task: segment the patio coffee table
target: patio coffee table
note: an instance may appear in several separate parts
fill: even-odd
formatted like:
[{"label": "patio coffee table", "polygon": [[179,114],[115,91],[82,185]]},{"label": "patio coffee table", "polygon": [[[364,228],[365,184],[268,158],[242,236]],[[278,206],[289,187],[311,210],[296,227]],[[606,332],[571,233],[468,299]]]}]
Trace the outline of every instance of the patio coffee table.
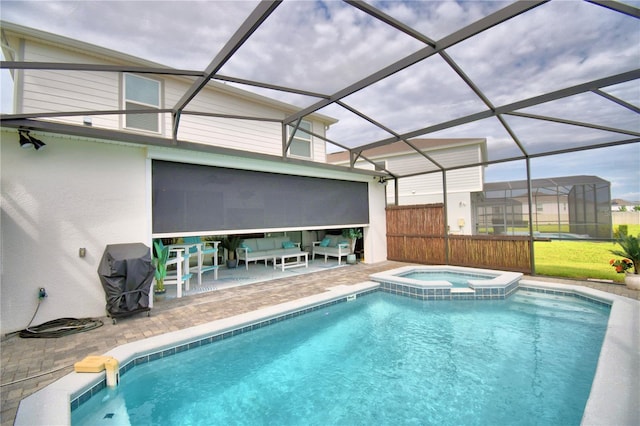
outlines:
[{"label": "patio coffee table", "polygon": [[[282,254],[274,257],[274,270],[278,266],[277,259],[280,258],[280,265],[283,272],[287,268],[298,267],[303,266],[308,268],[308,252],[298,252],[296,253]],[[296,262],[286,263],[286,259],[296,258]],[[301,259],[304,258],[304,261]]]}]

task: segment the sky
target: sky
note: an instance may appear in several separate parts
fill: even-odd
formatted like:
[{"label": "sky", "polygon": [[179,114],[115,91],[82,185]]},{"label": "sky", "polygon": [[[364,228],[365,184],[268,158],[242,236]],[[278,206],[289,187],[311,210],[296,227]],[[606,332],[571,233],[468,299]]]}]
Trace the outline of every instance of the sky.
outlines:
[{"label": "sky", "polygon": [[[640,20],[583,1],[555,0],[447,49],[447,56],[471,79],[494,107],[610,75],[640,68]],[[220,70],[220,74],[307,90],[328,95],[362,79],[376,71],[426,47],[423,43],[340,1],[286,0]],[[204,70],[256,5],[257,1],[0,1],[0,19],[91,43],[175,68]],[[488,109],[442,56],[435,55],[372,85],[341,99],[400,135]],[[612,197],[640,202],[640,143],[532,159],[532,178],[578,175],[595,175],[612,182]],[[511,3],[495,1],[391,1],[372,1],[371,5],[436,41]],[[632,138],[629,135],[511,116],[504,118],[529,154]],[[640,132],[640,116],[592,92],[522,110],[533,115],[553,116]],[[520,149],[496,117],[429,134],[423,137],[487,137],[489,160],[499,160],[520,154]],[[319,111],[340,121],[329,129],[326,136],[344,146],[352,147],[389,138],[389,134],[338,105],[332,105]],[[488,166],[486,181],[527,179],[523,161]],[[636,81],[607,88],[606,92],[640,108],[640,83]],[[316,103],[317,98],[265,90],[250,89],[303,108]],[[11,112],[11,83],[6,70],[2,70],[2,113]],[[640,1],[626,3],[640,8]]]}]

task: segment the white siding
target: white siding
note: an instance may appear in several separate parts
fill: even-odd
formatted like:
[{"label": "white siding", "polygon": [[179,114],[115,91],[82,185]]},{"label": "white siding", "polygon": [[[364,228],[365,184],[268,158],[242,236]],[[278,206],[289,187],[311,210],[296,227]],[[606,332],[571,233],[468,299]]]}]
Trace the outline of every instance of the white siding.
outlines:
[{"label": "white siding", "polygon": [[[312,150],[312,160],[315,161],[325,163],[326,161],[326,145],[324,141],[319,139],[312,136],[312,141],[313,145]],[[313,132],[325,136],[325,124],[315,121],[312,122],[313,126]]]},{"label": "white siding", "polygon": [[[21,112],[43,112],[113,110],[122,109],[121,96],[122,73],[77,71],[25,70]],[[278,156],[282,154],[282,127],[280,123],[263,121],[227,119],[181,114],[178,138],[187,141]],[[212,85],[196,96],[187,106],[186,110],[232,115],[269,118],[280,120],[293,110],[287,111],[249,97],[239,96],[237,89],[231,89],[231,93],[225,91],[224,85],[219,89]],[[25,49],[25,60],[30,61],[84,63],[112,65],[116,64],[87,54],[28,40]],[[146,76],[161,81],[161,108],[173,108],[192,83],[193,79],[177,77],[157,76]],[[92,116],[93,127],[123,130],[123,118],[119,115]],[[312,161],[326,162],[325,142],[313,137]],[[161,137],[172,137],[172,120],[170,114],[161,114]],[[48,119],[52,121],[81,125],[83,121],[83,116]],[[325,123],[313,121],[314,133],[325,135]]]},{"label": "white siding", "polygon": [[[110,110],[119,109],[119,73],[113,73],[78,71],[33,70],[24,70],[24,89],[22,99],[23,108],[22,112],[48,112],[71,111]],[[25,51],[25,60],[40,62],[75,62],[95,64],[99,62],[87,55],[83,55],[67,50],[57,49],[53,51],[51,47],[46,45],[28,42]],[[118,115],[94,118],[94,125],[117,129],[119,125]],[[58,118],[50,120],[81,125],[83,116],[62,119]],[[102,60],[101,64],[114,64]]]},{"label": "white siding", "polygon": [[[410,177],[402,178],[398,181],[400,204],[418,204],[443,202],[443,180],[442,173],[437,172]],[[428,151],[428,155],[444,167],[468,163],[478,163],[482,161],[480,145],[475,144],[458,147],[449,147],[442,149]],[[446,177],[447,192],[451,193],[460,192],[472,192],[481,191],[483,187],[483,168],[479,166],[448,171]],[[400,174],[409,174],[434,169],[427,159],[416,153],[389,156],[386,162],[387,168]],[[395,186],[391,181],[387,186],[387,198],[389,203],[394,203],[395,197]],[[369,162],[357,161],[356,168],[372,169],[373,167]]]},{"label": "white siding", "polygon": [[405,175],[418,173],[422,173],[427,171],[438,170],[437,166],[433,165],[430,161],[421,155],[416,153],[413,153],[390,157],[387,161],[387,167],[392,173],[396,173],[401,175]]}]

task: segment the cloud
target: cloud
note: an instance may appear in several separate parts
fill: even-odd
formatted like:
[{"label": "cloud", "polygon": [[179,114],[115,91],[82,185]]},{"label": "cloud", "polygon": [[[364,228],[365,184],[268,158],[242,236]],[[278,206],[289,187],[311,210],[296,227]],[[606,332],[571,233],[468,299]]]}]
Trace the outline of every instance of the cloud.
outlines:
[{"label": "cloud", "polygon": [[609,75],[615,73],[638,68],[638,44],[628,41],[640,37],[640,30],[636,19],[585,2],[563,1],[551,2],[489,30],[451,49],[450,54],[497,106]]},{"label": "cloud", "polygon": [[191,69],[204,69],[228,39],[254,8],[258,1],[28,1],[3,1],[0,16],[4,20],[84,41],[173,67]]}]

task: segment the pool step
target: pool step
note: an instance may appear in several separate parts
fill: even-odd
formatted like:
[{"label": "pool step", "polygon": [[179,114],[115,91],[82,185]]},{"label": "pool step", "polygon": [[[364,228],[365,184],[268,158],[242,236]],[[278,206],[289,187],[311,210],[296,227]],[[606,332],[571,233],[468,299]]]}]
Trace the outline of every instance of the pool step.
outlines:
[{"label": "pool step", "polygon": [[451,288],[450,292],[452,293],[450,294],[471,294],[471,295],[475,294],[475,290],[470,288]]}]

